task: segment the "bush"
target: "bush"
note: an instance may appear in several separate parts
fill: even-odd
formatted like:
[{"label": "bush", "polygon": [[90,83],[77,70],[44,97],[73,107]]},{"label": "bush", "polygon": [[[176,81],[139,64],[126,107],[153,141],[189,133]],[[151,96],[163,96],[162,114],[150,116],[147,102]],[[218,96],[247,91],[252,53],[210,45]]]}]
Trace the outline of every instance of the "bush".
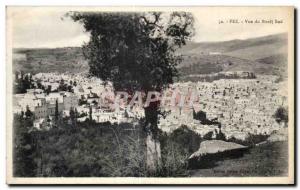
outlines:
[{"label": "bush", "polygon": [[163,167],[162,171],[161,176],[174,176],[172,177],[181,176],[186,176],[188,169],[188,159],[190,155],[194,152],[198,150],[201,140],[202,140],[200,136],[185,126],[182,126],[174,131],[170,134],[162,133],[160,139],[162,150],[162,159]]},{"label": "bush", "polygon": [[272,116],[275,118],[276,122],[280,123],[283,122],[286,124],[288,123],[288,113],[287,108],[281,107],[279,107],[276,111],[274,115]]},{"label": "bush", "polygon": [[[138,177],[142,177],[146,175],[145,159],[145,140],[144,133],[140,128],[133,129],[132,124],[125,123],[118,125],[90,123],[77,123],[77,127],[73,127],[66,122],[60,124],[59,128],[54,128],[48,131],[35,131],[28,133],[34,140],[35,151],[28,156],[18,157],[14,157],[20,162],[15,164],[15,170],[19,177],[24,177],[29,175],[33,177],[110,177],[121,177],[125,176]],[[15,155],[20,155],[24,151],[17,149]],[[33,162],[30,166],[27,160]],[[31,168],[31,165],[37,166]],[[25,167],[27,163],[29,167]]]}]

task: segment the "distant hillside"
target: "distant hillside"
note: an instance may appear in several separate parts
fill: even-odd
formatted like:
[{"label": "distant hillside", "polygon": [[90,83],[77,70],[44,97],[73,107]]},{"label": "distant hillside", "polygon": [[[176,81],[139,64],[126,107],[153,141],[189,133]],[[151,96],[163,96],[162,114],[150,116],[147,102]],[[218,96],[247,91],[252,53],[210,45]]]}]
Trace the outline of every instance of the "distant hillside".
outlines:
[{"label": "distant hillside", "polygon": [[86,60],[84,60],[81,48],[77,47],[71,47],[67,48],[43,49],[14,49],[13,64],[13,69],[17,71],[20,70],[27,72],[35,73],[42,72],[56,72],[63,73],[67,72],[72,73],[77,73],[84,72],[88,71],[88,65]]},{"label": "distant hillside", "polygon": [[[287,33],[280,33],[282,34],[271,35],[262,37],[246,39],[247,40],[235,40],[220,42],[206,42],[196,43],[192,42],[182,48],[179,52],[185,55],[198,54],[196,55],[203,54],[207,54],[211,52],[217,52],[223,54],[249,59],[253,60],[269,56],[280,53],[286,53],[287,49]],[[268,51],[260,51],[262,48]]]},{"label": "distant hillside", "polygon": [[242,40],[234,40],[222,42],[196,43],[190,43],[177,52],[184,55],[184,61],[178,66],[181,74],[184,76],[194,74],[209,74],[222,71],[249,71],[258,74],[272,74],[286,76],[287,72],[287,34],[280,34]]},{"label": "distant hillside", "polygon": [[223,71],[246,71],[253,72],[259,74],[263,74],[269,71],[267,71],[270,66],[266,64],[263,64],[259,62],[226,55],[225,55],[219,54],[221,55],[198,55],[184,56],[183,63],[178,66],[179,70],[185,75],[194,74],[210,74]]},{"label": "distant hillside", "polygon": [[[286,75],[287,65],[287,34],[277,34],[268,36],[243,40],[234,40],[222,42],[214,42],[198,43],[190,42],[176,53],[183,55],[183,61],[178,67],[181,75],[186,76],[196,74],[209,74],[224,71],[248,71],[253,72],[256,74],[267,74]],[[54,72],[65,73],[63,72],[76,73],[87,72],[89,68],[87,62],[83,57],[81,48],[77,47],[69,47],[67,48],[45,49],[14,49],[13,64],[14,62],[14,70],[21,70],[34,73],[41,72]]]},{"label": "distant hillside", "polygon": [[264,63],[262,64],[269,66],[270,64],[273,69],[273,73],[277,75],[287,76],[287,66],[288,62],[287,58],[287,54],[276,54],[278,55],[274,55],[260,59],[256,60],[260,63]]}]

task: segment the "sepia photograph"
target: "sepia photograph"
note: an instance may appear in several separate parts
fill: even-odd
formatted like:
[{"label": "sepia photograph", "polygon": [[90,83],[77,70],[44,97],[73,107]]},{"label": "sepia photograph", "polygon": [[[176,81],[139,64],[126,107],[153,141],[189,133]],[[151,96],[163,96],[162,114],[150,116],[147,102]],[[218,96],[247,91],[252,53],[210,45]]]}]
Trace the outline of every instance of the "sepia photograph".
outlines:
[{"label": "sepia photograph", "polygon": [[294,184],[294,137],[294,7],[106,7],[78,7],[6,6],[6,99],[7,184],[14,184],[285,184]]}]

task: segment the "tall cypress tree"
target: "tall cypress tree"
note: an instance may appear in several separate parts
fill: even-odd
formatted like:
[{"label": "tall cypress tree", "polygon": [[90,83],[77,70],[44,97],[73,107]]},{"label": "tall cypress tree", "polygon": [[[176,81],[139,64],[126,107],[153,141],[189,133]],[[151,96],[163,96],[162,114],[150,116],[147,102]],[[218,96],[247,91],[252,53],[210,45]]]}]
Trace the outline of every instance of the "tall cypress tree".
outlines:
[{"label": "tall cypress tree", "polygon": [[70,109],[70,117],[71,125],[74,126],[75,126],[75,122],[76,118],[74,109],[73,108],[72,106]]},{"label": "tall cypress tree", "polygon": [[55,107],[55,122],[56,126],[58,126],[59,114],[58,104],[58,100],[56,98]]},{"label": "tall cypress tree", "polygon": [[90,105],[89,110],[89,121],[92,121],[92,107]]}]

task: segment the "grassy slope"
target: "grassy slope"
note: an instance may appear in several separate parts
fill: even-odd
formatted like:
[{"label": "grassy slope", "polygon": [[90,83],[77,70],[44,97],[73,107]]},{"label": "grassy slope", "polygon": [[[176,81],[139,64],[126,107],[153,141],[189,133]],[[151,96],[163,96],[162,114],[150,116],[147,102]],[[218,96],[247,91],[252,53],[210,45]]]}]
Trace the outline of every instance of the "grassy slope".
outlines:
[{"label": "grassy slope", "polygon": [[236,176],[283,176],[287,175],[288,161],[288,155],[287,142],[272,142],[274,143],[263,144],[259,146],[252,148],[249,153],[245,154],[243,157],[234,159],[226,159],[222,161],[217,162],[215,167],[207,169],[199,169],[190,171],[190,175],[193,177],[198,177],[203,176],[207,177]]}]

